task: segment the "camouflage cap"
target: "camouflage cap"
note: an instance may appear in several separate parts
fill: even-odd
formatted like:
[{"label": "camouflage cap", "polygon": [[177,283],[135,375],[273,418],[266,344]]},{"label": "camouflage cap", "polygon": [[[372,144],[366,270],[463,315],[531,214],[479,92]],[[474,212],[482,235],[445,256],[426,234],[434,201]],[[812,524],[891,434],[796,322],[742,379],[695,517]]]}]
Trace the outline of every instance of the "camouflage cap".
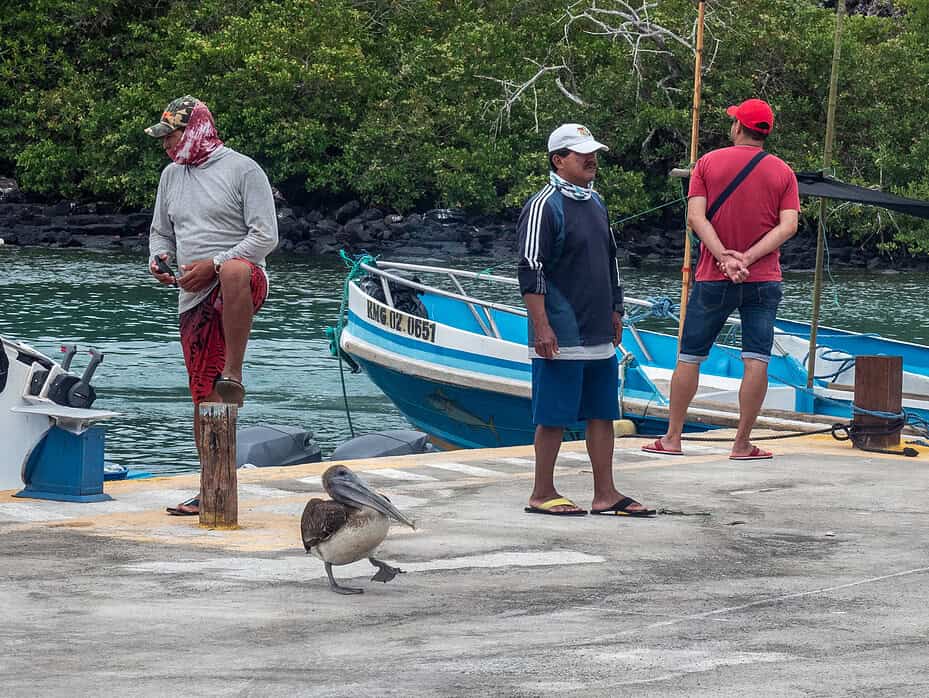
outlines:
[{"label": "camouflage cap", "polygon": [[161,138],[178,129],[186,127],[192,111],[199,101],[194,96],[186,95],[170,102],[162,114],[160,122],[145,129],[145,133],[156,138]]}]

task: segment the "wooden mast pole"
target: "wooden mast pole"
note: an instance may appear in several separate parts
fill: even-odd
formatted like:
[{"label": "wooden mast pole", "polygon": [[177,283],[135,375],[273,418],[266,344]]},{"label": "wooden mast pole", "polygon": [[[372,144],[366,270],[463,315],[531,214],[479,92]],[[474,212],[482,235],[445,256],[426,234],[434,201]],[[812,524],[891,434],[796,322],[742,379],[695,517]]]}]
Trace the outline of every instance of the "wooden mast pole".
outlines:
[{"label": "wooden mast pole", "polygon": [[[698,15],[696,39],[694,81],[689,169],[692,171],[695,166],[698,154],[699,124],[702,78],[702,65],[704,36],[705,0],[700,0],[698,4]],[[682,267],[682,283],[678,335],[678,343],[680,344],[686,314],[691,278],[691,269],[692,257],[690,240],[691,232],[689,225],[685,225],[684,256]]]},{"label": "wooden mast pole", "polygon": [[[815,270],[814,277],[813,302],[809,344],[809,350],[807,372],[807,388],[812,388],[814,378],[816,358],[816,348],[820,311],[825,240],[826,197],[820,199]],[[841,54],[841,42],[843,21],[846,11],[845,0],[839,0],[837,4],[834,39],[834,48],[831,71],[824,150],[823,169],[828,170],[832,168],[833,145],[837,96],[838,73]]]}]

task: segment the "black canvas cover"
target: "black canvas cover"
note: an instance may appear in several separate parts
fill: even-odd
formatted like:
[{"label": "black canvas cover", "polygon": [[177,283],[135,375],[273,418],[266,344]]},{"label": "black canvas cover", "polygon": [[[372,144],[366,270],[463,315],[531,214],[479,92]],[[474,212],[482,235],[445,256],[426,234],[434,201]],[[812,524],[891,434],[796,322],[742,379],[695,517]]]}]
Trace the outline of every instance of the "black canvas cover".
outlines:
[{"label": "black canvas cover", "polygon": [[881,207],[914,216],[929,219],[929,202],[904,197],[864,187],[849,184],[819,172],[796,172],[800,196],[823,197],[836,200],[852,202]]}]

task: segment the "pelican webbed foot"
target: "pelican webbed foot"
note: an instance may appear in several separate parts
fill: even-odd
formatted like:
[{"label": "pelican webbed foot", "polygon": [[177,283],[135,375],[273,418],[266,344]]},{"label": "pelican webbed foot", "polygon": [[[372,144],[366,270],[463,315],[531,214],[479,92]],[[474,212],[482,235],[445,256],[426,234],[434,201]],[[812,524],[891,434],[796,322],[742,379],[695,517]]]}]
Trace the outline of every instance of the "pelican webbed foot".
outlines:
[{"label": "pelican webbed foot", "polygon": [[324,565],[329,581],[331,590],[336,593],[343,595],[351,595],[364,593],[364,590],[360,588],[347,587],[339,585],[334,578],[332,572],[332,565],[327,562]]},{"label": "pelican webbed foot", "polygon": [[372,557],[369,557],[369,562],[374,566],[378,568],[378,572],[372,577],[372,581],[377,581],[385,583],[395,578],[397,574],[403,574],[403,570],[389,565]]}]

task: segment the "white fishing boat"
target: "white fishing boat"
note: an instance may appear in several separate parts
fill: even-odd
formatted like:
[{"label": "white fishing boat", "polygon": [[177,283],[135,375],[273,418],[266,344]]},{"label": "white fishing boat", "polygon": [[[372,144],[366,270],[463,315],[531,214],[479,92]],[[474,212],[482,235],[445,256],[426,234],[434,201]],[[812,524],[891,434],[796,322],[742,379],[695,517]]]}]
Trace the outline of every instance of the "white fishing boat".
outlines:
[{"label": "white fishing boat", "polygon": [[[415,427],[431,435],[439,446],[459,448],[506,446],[531,443],[534,429],[530,415],[531,386],[525,309],[520,305],[516,278],[435,266],[367,260],[355,264],[346,285],[346,310],[339,337],[341,351],[360,367]],[[778,330],[769,370],[769,389],[757,424],[762,427],[804,430],[818,429],[852,417],[851,394],[836,378],[847,380],[855,359],[849,352],[820,344],[817,348],[817,376],[812,389],[806,389],[805,357],[809,346],[795,322],[785,331]],[[644,328],[652,318],[669,318],[668,303],[627,298],[629,326],[617,351],[620,367],[618,399],[623,417],[633,422],[640,434],[661,434],[666,429],[670,379],[677,357],[677,336]],[[743,370],[739,348],[717,343],[702,368],[700,389],[688,413],[687,432],[734,425],[738,422],[738,393]],[[924,419],[929,418],[929,348],[907,344],[913,356],[905,363],[906,411]],[[896,353],[902,344],[869,335],[867,341],[872,353]],[[583,438],[582,422],[569,427],[566,438]],[[466,290],[465,284],[486,290],[484,294]],[[837,360],[845,369],[836,372]]]}]

